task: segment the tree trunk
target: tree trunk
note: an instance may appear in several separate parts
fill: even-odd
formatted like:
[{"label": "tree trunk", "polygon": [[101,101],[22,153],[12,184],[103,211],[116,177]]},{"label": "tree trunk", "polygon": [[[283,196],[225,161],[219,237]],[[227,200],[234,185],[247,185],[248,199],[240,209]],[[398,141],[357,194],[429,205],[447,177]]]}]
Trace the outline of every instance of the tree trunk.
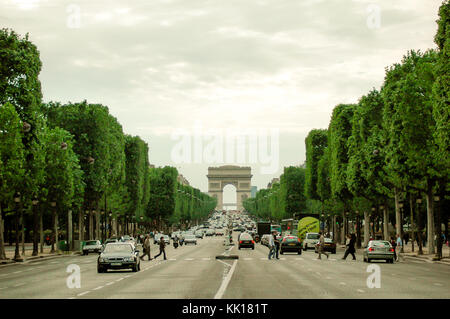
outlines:
[{"label": "tree trunk", "polygon": [[356,224],[357,242],[357,248],[361,248],[361,225],[359,212],[356,216]]},{"label": "tree trunk", "polygon": [[2,207],[1,202],[0,205],[0,260],[5,260],[6,258],[6,256],[4,244],[4,225]]},{"label": "tree trunk", "polygon": [[394,189],[395,199],[395,206],[396,228],[396,235],[400,235],[401,237],[401,226],[402,226],[400,209],[399,204],[399,192],[397,188]]},{"label": "tree trunk", "polygon": [[79,231],[78,229],[79,237],[78,237],[80,244],[80,248],[81,246],[81,242],[83,241],[84,235],[84,220],[83,209],[80,209],[80,210],[78,214],[78,223]]},{"label": "tree trunk", "polygon": [[38,212],[39,210],[37,205],[33,205],[33,249],[32,256],[37,256],[38,254],[38,249],[39,233],[39,229],[38,231],[39,225],[39,216]]},{"label": "tree trunk", "polygon": [[68,211],[67,234],[67,245],[68,251],[72,250],[72,242],[73,244],[72,235],[72,210],[70,210]]},{"label": "tree trunk", "polygon": [[25,219],[23,214],[23,210],[22,209],[21,216],[21,234],[22,252],[22,256],[25,256]]},{"label": "tree trunk", "polygon": [[432,186],[430,180],[428,183],[428,187],[426,195],[427,205],[427,238],[428,254],[434,254],[435,252],[435,248],[434,237],[435,233],[434,226],[434,214]]},{"label": "tree trunk", "polygon": [[417,227],[418,231],[417,232],[418,244],[419,252],[418,250],[418,255],[423,255],[423,236],[422,238],[423,224],[421,210],[418,202],[417,205]]},{"label": "tree trunk", "polygon": [[389,212],[388,203],[386,200],[384,205],[383,212],[383,230],[384,240],[389,240]]},{"label": "tree trunk", "polygon": [[345,213],[343,216],[343,220],[340,226],[340,236],[341,234],[340,242],[341,244],[345,244],[346,233],[345,229],[346,221]]},{"label": "tree trunk", "polygon": [[367,247],[370,237],[370,216],[368,212],[366,211],[364,211],[364,247]]},{"label": "tree trunk", "polygon": [[409,197],[410,201],[410,223],[411,241],[411,251],[414,252],[415,231],[414,218],[414,214],[413,197],[411,193]]},{"label": "tree trunk", "polygon": [[95,239],[99,240],[100,238],[100,212],[98,211],[96,211],[95,216],[96,224]]},{"label": "tree trunk", "polygon": [[16,241],[15,250],[15,254],[14,258],[15,260],[19,260],[21,258],[19,250],[19,242],[20,238],[19,228],[19,219],[20,205],[16,205],[19,207],[16,211],[15,214],[15,233]]},{"label": "tree trunk", "polygon": [[40,243],[40,253],[43,253],[44,236],[43,227],[43,214],[42,209],[39,209],[39,233],[40,239],[39,237]]},{"label": "tree trunk", "polygon": [[93,233],[94,229],[93,218],[93,213],[90,209],[89,214],[89,229],[88,240],[92,240],[94,235]]}]

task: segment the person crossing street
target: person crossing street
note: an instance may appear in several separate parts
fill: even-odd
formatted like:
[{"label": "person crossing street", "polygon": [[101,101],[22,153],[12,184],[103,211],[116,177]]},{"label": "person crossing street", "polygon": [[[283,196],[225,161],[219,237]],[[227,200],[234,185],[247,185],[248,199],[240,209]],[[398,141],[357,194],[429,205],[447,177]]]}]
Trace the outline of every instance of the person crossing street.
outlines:
[{"label": "person crossing street", "polygon": [[269,236],[268,248],[269,246],[269,252],[268,259],[270,260],[275,254],[275,248],[274,233],[271,234],[273,235]]},{"label": "person crossing street", "polygon": [[319,236],[320,235],[318,246],[319,245],[318,249],[318,253],[319,255],[317,259],[321,259],[321,254],[325,254],[327,256],[327,260],[329,258],[329,254],[324,250],[325,239],[322,233],[323,232],[319,232]]},{"label": "person crossing street", "polygon": [[140,260],[144,260],[144,258],[147,254],[149,259],[147,260],[152,260],[152,259],[150,255],[150,237],[148,234],[145,238],[143,245],[143,254],[140,258],[142,259]]},{"label": "person crossing street", "polygon": [[162,235],[160,238],[159,246],[160,250],[159,254],[155,255],[153,259],[155,259],[161,255],[163,252],[164,256],[164,260],[167,260],[165,250],[165,245],[164,238]]}]

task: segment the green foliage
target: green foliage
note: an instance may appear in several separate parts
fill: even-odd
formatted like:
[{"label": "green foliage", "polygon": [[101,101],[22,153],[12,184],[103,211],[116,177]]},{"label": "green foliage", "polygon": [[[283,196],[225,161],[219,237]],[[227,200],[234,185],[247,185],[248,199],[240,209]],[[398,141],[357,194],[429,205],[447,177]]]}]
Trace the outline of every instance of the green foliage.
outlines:
[{"label": "green foliage", "polygon": [[7,206],[13,204],[13,196],[23,182],[25,172],[24,165],[24,147],[22,143],[22,125],[18,115],[15,109],[9,102],[0,106],[0,203],[1,203]]},{"label": "green foliage", "polygon": [[305,140],[306,148],[306,161],[305,184],[305,193],[306,197],[313,199],[321,199],[317,191],[318,173],[318,164],[323,155],[326,148],[328,144],[328,139],[327,141],[328,134],[327,130],[321,129],[322,130],[317,129],[311,130]]},{"label": "green foliage", "polygon": [[351,198],[351,193],[348,189],[346,181],[347,177],[347,168],[349,159],[348,154],[348,140],[352,132],[352,117],[356,106],[352,104],[340,104],[334,108],[328,131],[329,133],[328,139],[330,150],[330,178],[332,195],[343,201],[345,201]]},{"label": "green foliage", "polygon": [[330,164],[330,151],[328,146],[324,151],[322,156],[318,162],[317,169],[317,193],[319,197],[323,202],[331,198],[330,174],[329,170]]}]

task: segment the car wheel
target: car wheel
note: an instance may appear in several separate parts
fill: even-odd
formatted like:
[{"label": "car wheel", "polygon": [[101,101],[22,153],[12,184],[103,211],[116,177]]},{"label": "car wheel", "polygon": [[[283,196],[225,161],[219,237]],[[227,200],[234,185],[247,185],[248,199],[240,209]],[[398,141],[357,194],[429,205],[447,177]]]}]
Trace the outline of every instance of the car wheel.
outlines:
[{"label": "car wheel", "polygon": [[137,272],[138,270],[137,264],[133,266],[132,269],[133,272]]},{"label": "car wheel", "polygon": [[302,254],[302,250],[301,249],[298,251],[298,255],[301,255]]},{"label": "car wheel", "polygon": [[371,259],[369,258],[367,258],[367,262],[370,263],[371,261]]},{"label": "car wheel", "polygon": [[104,269],[102,267],[98,266],[97,269],[98,273],[103,273],[104,271]]},{"label": "car wheel", "polygon": [[254,250],[254,246],[253,245],[252,250]]},{"label": "car wheel", "polygon": [[241,248],[239,245],[238,249],[240,250]]},{"label": "car wheel", "polygon": [[332,254],[336,254],[336,250],[334,250],[333,249]]},{"label": "car wheel", "polygon": [[280,250],[280,254],[283,255],[284,252]]}]

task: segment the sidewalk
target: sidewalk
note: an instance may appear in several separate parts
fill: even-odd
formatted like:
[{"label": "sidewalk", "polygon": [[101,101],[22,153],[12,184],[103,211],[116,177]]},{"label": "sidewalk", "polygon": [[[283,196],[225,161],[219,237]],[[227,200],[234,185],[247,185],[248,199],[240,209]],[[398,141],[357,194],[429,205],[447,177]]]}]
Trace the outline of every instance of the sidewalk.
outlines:
[{"label": "sidewalk", "polygon": [[[40,247],[38,248],[39,254],[36,256],[32,256],[32,249],[33,243],[25,243],[25,256],[22,252],[22,245],[19,246],[19,251],[20,255],[23,260],[23,262],[32,260],[37,259],[50,258],[54,258],[59,256],[68,255],[79,254],[79,252],[68,252],[58,251],[55,253],[50,253],[51,249],[51,246],[43,245],[43,253],[40,253]],[[0,264],[5,264],[16,263],[13,259],[15,255],[15,245],[11,246],[5,245],[6,260],[0,260]]]}]

